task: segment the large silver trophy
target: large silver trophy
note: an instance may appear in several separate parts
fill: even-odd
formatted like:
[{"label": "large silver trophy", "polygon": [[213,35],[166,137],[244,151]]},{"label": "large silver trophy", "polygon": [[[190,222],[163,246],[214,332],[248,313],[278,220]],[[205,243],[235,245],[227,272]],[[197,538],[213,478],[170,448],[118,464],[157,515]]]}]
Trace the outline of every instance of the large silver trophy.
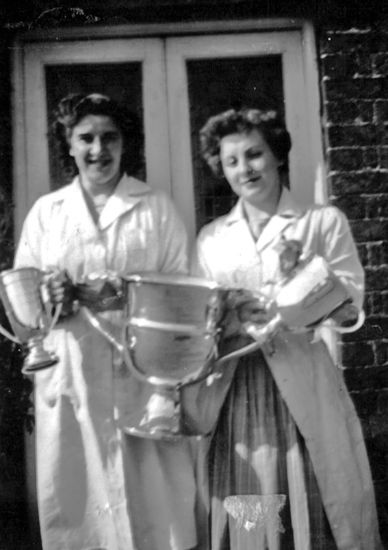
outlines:
[{"label": "large silver trophy", "polygon": [[[300,264],[279,283],[275,298],[270,300],[251,284],[248,288],[224,288],[214,282],[186,276],[145,273],[135,274],[122,278],[124,313],[121,340],[115,337],[101,318],[84,306],[80,309],[91,325],[116,347],[131,372],[139,379],[154,388],[144,405],[144,409],[139,418],[122,428],[128,433],[142,437],[173,439],[186,434],[182,419],[181,391],[189,385],[207,378],[211,380],[215,370],[222,364],[257,350],[283,330],[296,331],[308,329],[322,322],[334,311],[349,302],[349,295],[339,279],[331,271],[324,260],[317,255]],[[229,345],[229,353],[221,356],[218,349],[222,334],[221,325],[226,313],[235,307],[237,312],[244,303],[254,303],[256,308],[265,314],[262,322],[247,321],[238,325],[244,338],[234,338],[235,348]],[[356,330],[362,320],[348,330]]]},{"label": "large silver trophy", "polygon": [[12,334],[0,325],[0,333],[16,343],[27,346],[28,352],[23,364],[22,373],[27,374],[32,374],[39,370],[53,366],[57,363],[58,359],[54,353],[46,350],[44,346],[43,341],[55,324],[59,316],[60,310],[59,305],[53,314],[49,300],[45,297],[44,286],[45,273],[35,267],[22,267],[22,268],[6,270],[0,273],[0,295],[10,324],[15,334]]},{"label": "large silver trophy", "polygon": [[[88,321],[118,349],[130,371],[140,380],[152,386],[153,390],[150,397],[144,405],[144,410],[140,418],[133,425],[122,428],[128,433],[142,437],[173,439],[185,433],[182,424],[180,392],[187,385],[198,382],[209,376],[218,357],[218,343],[220,335],[219,323],[224,313],[227,292],[216,283],[193,277],[152,273],[139,273],[123,278],[124,306],[124,319],[122,337],[119,342],[104,325],[104,321],[86,307],[80,308]],[[243,345],[239,350],[233,352],[233,356],[244,354],[246,349]],[[246,350],[251,350],[251,342]]]}]

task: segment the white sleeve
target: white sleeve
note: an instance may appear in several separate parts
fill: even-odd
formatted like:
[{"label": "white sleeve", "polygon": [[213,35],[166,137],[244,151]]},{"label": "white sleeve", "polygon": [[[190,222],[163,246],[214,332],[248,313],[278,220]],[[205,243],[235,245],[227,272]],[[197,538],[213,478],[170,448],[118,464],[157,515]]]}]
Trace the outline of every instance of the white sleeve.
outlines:
[{"label": "white sleeve", "polygon": [[191,255],[190,268],[190,274],[193,276],[209,279],[213,279],[214,277],[206,259],[207,256],[206,251],[206,245],[207,239],[205,231],[201,230],[198,236]]},{"label": "white sleeve", "polygon": [[34,267],[41,268],[41,245],[44,229],[41,217],[41,211],[38,200],[31,209],[24,222],[21,234],[14,259],[14,267]]},{"label": "white sleeve", "polygon": [[167,195],[161,194],[158,201],[159,231],[159,268],[161,272],[170,273],[181,273],[186,274],[188,271],[188,241],[186,229],[173,204]]},{"label": "white sleeve", "polygon": [[347,289],[353,300],[354,305],[359,309],[362,309],[364,295],[365,277],[363,268],[360,261],[358,253],[347,218],[338,208],[332,206],[324,209],[324,214],[321,221],[322,238],[323,240],[321,253],[328,263],[333,271],[340,279]]}]

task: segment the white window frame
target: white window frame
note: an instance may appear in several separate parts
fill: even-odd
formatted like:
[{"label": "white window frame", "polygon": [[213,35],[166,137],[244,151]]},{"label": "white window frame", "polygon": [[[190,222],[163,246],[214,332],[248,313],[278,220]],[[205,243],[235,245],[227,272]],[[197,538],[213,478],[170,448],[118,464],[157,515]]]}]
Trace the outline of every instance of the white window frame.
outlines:
[{"label": "white window frame", "polygon": [[281,55],[284,95],[286,102],[286,123],[291,135],[293,144],[290,155],[290,173],[291,189],[301,204],[313,204],[316,200],[316,175],[322,168],[321,150],[314,148],[315,138],[317,142],[319,137],[314,135],[313,115],[306,111],[306,107],[311,99],[306,78],[306,69],[304,65],[303,36],[301,30],[285,32],[244,33],[236,38],[235,34],[224,34],[216,36],[188,36],[168,39],[167,44],[167,89],[169,104],[169,129],[171,137],[172,194],[182,214],[188,229],[190,240],[193,241],[196,233],[194,199],[194,187],[191,149],[188,88],[186,62],[192,60],[216,58],[251,57],[274,55]]}]

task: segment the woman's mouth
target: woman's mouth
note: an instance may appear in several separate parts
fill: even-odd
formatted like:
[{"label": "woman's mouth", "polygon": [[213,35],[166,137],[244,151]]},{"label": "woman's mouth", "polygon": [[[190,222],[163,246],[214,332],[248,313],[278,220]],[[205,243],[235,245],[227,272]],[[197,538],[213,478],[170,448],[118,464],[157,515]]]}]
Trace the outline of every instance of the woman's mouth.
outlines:
[{"label": "woman's mouth", "polygon": [[250,178],[241,183],[245,186],[250,186],[257,185],[257,184],[260,180],[260,176],[256,176],[251,178]]},{"label": "woman's mouth", "polygon": [[111,163],[111,159],[109,158],[102,158],[100,159],[89,159],[88,162],[89,165],[95,166],[98,168],[104,168],[110,164]]}]

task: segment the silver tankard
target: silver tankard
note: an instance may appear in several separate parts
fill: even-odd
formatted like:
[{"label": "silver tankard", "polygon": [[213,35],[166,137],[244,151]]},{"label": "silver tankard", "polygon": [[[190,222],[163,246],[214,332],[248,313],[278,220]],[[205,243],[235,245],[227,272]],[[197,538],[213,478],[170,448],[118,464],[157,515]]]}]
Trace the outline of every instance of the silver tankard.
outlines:
[{"label": "silver tankard", "polygon": [[28,347],[28,353],[24,361],[22,370],[23,374],[32,374],[39,370],[52,366],[58,362],[56,355],[44,348],[43,341],[57,321],[60,313],[60,305],[52,315],[51,305],[44,295],[44,273],[35,267],[23,267],[21,268],[5,270],[0,273],[0,294],[9,322],[14,332],[14,336],[0,325],[0,333],[14,342]]},{"label": "silver tankard", "polygon": [[[91,325],[108,339],[119,351],[129,369],[135,377],[152,387],[151,395],[144,404],[144,410],[133,425],[123,427],[124,431],[130,434],[142,437],[172,439],[185,435],[182,422],[180,393],[183,387],[201,381],[209,376],[218,357],[218,345],[220,334],[219,324],[224,312],[225,289],[214,282],[188,276],[151,273],[138,273],[123,278],[124,306],[124,318],[121,342],[116,339],[97,316],[86,307],[81,307],[81,311]],[[233,358],[251,350],[252,344],[233,352]],[[221,358],[225,362],[229,355]],[[255,349],[259,345],[254,343]]]}]

